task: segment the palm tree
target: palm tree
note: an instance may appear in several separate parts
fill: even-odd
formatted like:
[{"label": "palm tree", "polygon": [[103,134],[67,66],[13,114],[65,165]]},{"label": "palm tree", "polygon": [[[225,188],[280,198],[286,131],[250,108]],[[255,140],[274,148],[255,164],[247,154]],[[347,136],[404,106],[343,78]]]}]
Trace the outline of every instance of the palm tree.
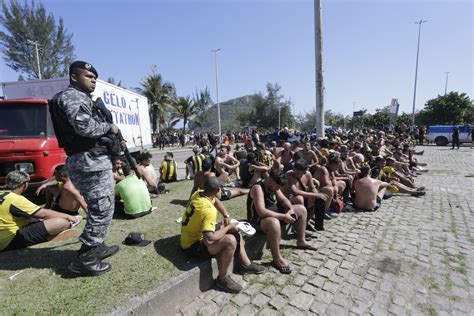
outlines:
[{"label": "palm tree", "polygon": [[115,85],[119,87],[125,88],[122,84],[121,79],[117,84],[115,78],[113,77],[107,77],[109,78],[105,81],[111,84]]},{"label": "palm tree", "polygon": [[151,74],[144,78],[140,85],[142,86],[136,90],[147,98],[151,106],[151,113],[152,129],[154,133],[160,130],[163,123],[169,119],[168,111],[171,109],[171,105],[176,94],[174,85],[170,82],[163,82],[162,76],[153,69]]},{"label": "palm tree", "polygon": [[198,115],[201,111],[200,104],[191,99],[188,95],[187,97],[179,97],[173,105],[173,112],[175,120],[170,125],[175,125],[179,120],[183,120],[183,135],[186,131],[186,127],[189,121]]},{"label": "palm tree", "polygon": [[197,109],[198,114],[194,117],[193,122],[196,126],[202,129],[207,119],[209,106],[212,104],[212,100],[210,96],[210,91],[207,85],[205,89],[198,92],[197,89],[195,94],[193,97],[193,101]]}]

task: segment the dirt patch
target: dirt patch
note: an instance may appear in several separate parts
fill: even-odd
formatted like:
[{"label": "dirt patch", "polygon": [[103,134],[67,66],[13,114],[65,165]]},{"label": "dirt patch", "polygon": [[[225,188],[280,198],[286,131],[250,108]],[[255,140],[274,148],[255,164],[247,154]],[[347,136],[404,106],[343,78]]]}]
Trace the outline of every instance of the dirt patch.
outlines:
[{"label": "dirt patch", "polygon": [[391,273],[397,275],[400,273],[401,269],[401,264],[402,264],[400,259],[387,256],[386,256],[382,259],[377,261],[376,264],[377,269],[384,273]]}]

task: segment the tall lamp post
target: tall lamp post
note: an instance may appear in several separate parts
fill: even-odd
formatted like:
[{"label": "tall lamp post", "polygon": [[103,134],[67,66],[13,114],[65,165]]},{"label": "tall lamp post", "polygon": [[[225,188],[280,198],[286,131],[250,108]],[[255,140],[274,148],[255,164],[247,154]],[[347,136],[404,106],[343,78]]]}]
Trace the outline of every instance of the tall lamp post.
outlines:
[{"label": "tall lamp post", "polygon": [[37,41],[27,40],[27,43],[35,46],[36,57],[38,72],[38,77],[41,81],[42,78],[40,64],[39,55],[39,51],[38,47],[39,45]]},{"label": "tall lamp post", "polygon": [[218,125],[219,143],[221,140],[221,116],[220,112],[219,95],[218,73],[218,69],[217,54],[221,49],[219,48],[217,49],[212,49],[211,52],[214,52],[215,56],[215,67],[216,87],[216,99],[217,103],[218,121]]},{"label": "tall lamp post", "polygon": [[323,75],[322,48],[322,0],[314,0],[314,16],[315,38],[315,64],[316,86],[316,128],[318,137],[325,137],[324,122],[324,90]]},{"label": "tall lamp post", "polygon": [[445,88],[445,96],[447,93],[448,79],[449,73],[451,72],[446,72]]},{"label": "tall lamp post", "polygon": [[427,22],[427,20],[420,20],[417,22],[414,23],[419,25],[418,41],[417,48],[416,67],[415,73],[414,92],[413,102],[412,115],[412,129],[414,128],[415,122],[415,108],[416,96],[417,80],[418,66],[419,54],[420,40],[421,30],[421,26],[422,24]]}]

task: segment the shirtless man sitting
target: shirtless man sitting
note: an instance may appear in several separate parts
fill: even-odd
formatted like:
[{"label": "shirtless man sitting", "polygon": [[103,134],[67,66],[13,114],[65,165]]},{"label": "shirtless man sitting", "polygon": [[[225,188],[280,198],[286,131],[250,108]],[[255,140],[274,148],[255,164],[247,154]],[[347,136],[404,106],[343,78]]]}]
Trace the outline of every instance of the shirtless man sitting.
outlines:
[{"label": "shirtless man sitting", "polygon": [[[339,196],[341,196],[344,191],[346,187],[346,183],[341,180],[337,181],[334,174],[340,167],[342,161],[338,153],[332,153],[328,155],[328,160],[326,165],[322,166],[318,166],[316,171],[313,176],[319,181],[320,185],[320,190],[325,189],[334,200]],[[329,208],[333,199],[329,199],[325,202],[326,204],[326,209],[330,209]]]},{"label": "shirtless man sitting", "polygon": [[159,194],[157,187],[158,183],[158,175],[151,162],[152,154],[146,151],[139,153],[137,158],[138,162],[137,169],[140,174],[142,179],[147,185],[148,190],[150,193]]},{"label": "shirtless man sitting", "polygon": [[272,265],[283,274],[287,274],[291,273],[291,269],[288,263],[282,256],[280,251],[281,229],[281,223],[292,224],[296,224],[297,240],[297,248],[312,250],[317,250],[305,241],[305,233],[307,213],[306,208],[302,205],[292,205],[290,201],[285,197],[281,190],[286,184],[286,176],[282,171],[276,170],[271,170],[268,177],[257,183],[252,187],[247,200],[247,218],[252,225],[259,231],[263,232],[266,236],[267,245],[270,249],[273,258]]},{"label": "shirtless man sitting", "polygon": [[[216,176],[214,172],[211,171],[212,167],[212,163],[211,159],[207,158],[202,161],[202,171],[197,172],[194,177],[194,184],[191,192],[190,199],[197,190],[204,190],[204,186],[207,178]],[[221,187],[218,197],[221,201],[230,199],[239,196],[244,195],[249,193],[249,189],[239,188],[224,188],[224,184],[226,183],[229,175],[225,172],[218,177]]]},{"label": "shirtless man sitting", "polygon": [[44,190],[46,198],[46,203],[45,208],[51,209],[55,211],[72,215],[78,215],[78,211],[80,207],[87,213],[87,204],[80,193],[69,178],[69,175],[66,166],[61,166],[55,169],[55,180],[50,181],[42,185],[37,189],[36,194],[39,195]]},{"label": "shirtless man sitting", "polygon": [[376,211],[381,205],[382,199],[389,184],[376,179],[371,178],[371,171],[369,166],[362,166],[361,171],[360,178],[354,182],[353,189],[353,199],[354,205],[358,210],[371,211]]},{"label": "shirtless man sitting", "polygon": [[228,148],[222,147],[218,153],[216,158],[215,161],[215,165],[216,175],[219,176],[224,172],[226,172],[230,175],[234,173],[236,177],[237,180],[240,180],[240,176],[239,167],[240,163],[237,159],[232,156],[228,154],[227,149]]},{"label": "shirtless man sitting", "polygon": [[[306,160],[300,160],[296,162],[293,170],[286,173],[287,179],[287,184],[284,191],[285,194],[289,199],[292,204],[301,204],[306,206],[308,212],[306,229],[312,231],[320,231],[324,230],[324,214],[327,209],[325,208],[326,204],[325,202],[332,197],[332,192],[326,188],[323,188],[320,193],[314,185],[312,176],[309,171],[309,166]],[[315,222],[314,226],[310,224],[310,220],[314,218]]]},{"label": "shirtless man sitting", "polygon": [[291,148],[291,144],[289,142],[285,142],[283,146],[283,150],[279,152],[278,156],[275,156],[277,161],[279,162],[285,172],[289,170],[289,166],[292,160],[292,158],[294,153]]},{"label": "shirtless man sitting", "polygon": [[318,158],[316,154],[312,149],[311,145],[312,144],[308,141],[304,143],[303,148],[301,151],[302,158],[308,162],[310,171],[313,172],[315,171],[319,162]]}]

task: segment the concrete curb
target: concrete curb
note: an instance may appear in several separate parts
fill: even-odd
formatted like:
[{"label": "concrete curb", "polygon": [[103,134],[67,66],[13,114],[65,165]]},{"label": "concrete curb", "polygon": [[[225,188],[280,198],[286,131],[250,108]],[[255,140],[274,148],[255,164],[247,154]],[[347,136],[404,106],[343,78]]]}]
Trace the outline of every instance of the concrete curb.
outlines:
[{"label": "concrete curb", "polygon": [[[176,314],[178,308],[181,308],[192,301],[203,292],[213,287],[215,278],[217,277],[218,271],[217,260],[213,258],[200,263],[195,267],[180,274],[179,276],[172,278],[144,295],[140,297],[134,297],[125,305],[107,314],[109,315],[172,315]],[[246,240],[246,248],[248,256],[252,259],[261,258],[262,252],[265,245],[265,235],[257,234]]]},{"label": "concrete curb", "polygon": [[130,300],[126,306],[109,313],[109,315],[171,315],[176,314],[176,309],[189,303],[202,292],[211,288],[214,283],[214,279],[217,275],[217,261],[213,259],[202,263],[190,270],[184,272],[180,275],[171,279],[153,290],[140,297],[136,297]]}]

